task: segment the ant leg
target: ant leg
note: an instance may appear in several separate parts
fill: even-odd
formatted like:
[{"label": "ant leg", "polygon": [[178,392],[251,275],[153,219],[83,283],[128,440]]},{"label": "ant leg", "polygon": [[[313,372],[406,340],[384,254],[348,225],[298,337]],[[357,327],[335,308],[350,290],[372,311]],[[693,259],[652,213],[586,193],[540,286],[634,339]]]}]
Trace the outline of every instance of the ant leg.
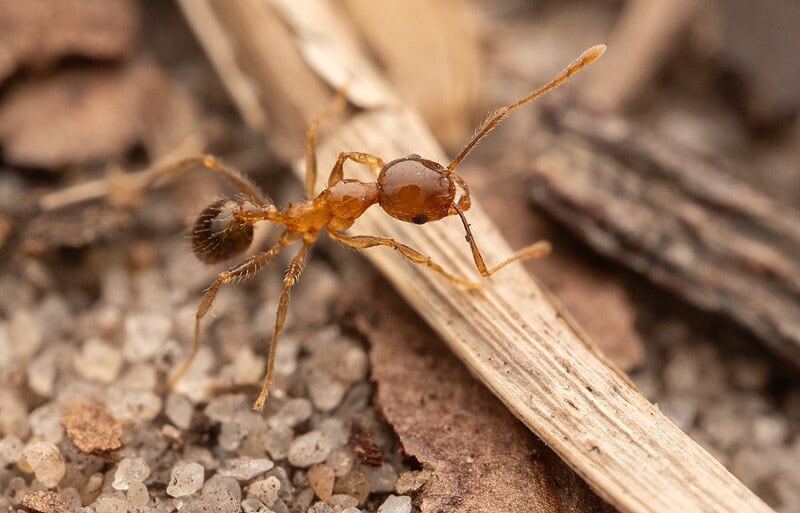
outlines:
[{"label": "ant leg", "polygon": [[249,199],[261,206],[271,205],[272,203],[260,189],[251,179],[241,172],[224,164],[211,154],[197,157],[190,157],[151,171],[142,183],[142,189],[148,188],[157,183],[182,173],[194,167],[200,166],[215,172],[228,181],[232,186]]},{"label": "ant leg", "polygon": [[190,367],[200,348],[201,337],[200,326],[202,320],[211,307],[221,285],[237,280],[242,281],[255,274],[270,262],[285,246],[291,242],[286,233],[284,233],[277,244],[268,250],[255,254],[233,267],[219,274],[217,279],[206,291],[196,313],[194,337],[191,354],[169,381],[169,388],[173,389],[186,373]]},{"label": "ant leg", "polygon": [[343,167],[346,160],[349,159],[361,164],[368,166],[373,173],[377,176],[384,166],[383,160],[371,154],[359,152],[341,152],[332,170],[328,180],[328,188],[343,180]]},{"label": "ant leg", "polygon": [[304,267],[304,263],[308,250],[315,240],[310,238],[305,240],[301,249],[292,260],[286,273],[284,280],[284,289],[280,297],[276,318],[273,336],[270,345],[267,367],[267,369],[260,393],[253,406],[253,411],[262,411],[270,389],[272,381],[277,344],[279,335],[283,327],[289,303],[291,287],[296,284]]},{"label": "ant leg", "polygon": [[307,199],[313,199],[316,181],[317,171],[316,152],[315,148],[316,144],[316,136],[322,122],[327,118],[335,115],[339,113],[343,110],[346,103],[346,88],[340,88],[331,106],[324,112],[312,120],[307,133],[306,156],[306,191]]},{"label": "ant leg", "polygon": [[466,288],[475,289],[481,289],[481,284],[461,278],[449,273],[438,264],[422,253],[408,246],[389,238],[370,236],[348,236],[338,232],[329,231],[330,236],[334,239],[344,244],[357,249],[365,249],[378,246],[382,246],[389,247],[396,250],[403,256],[412,262],[427,267],[443,276],[453,283]]},{"label": "ant leg", "polygon": [[547,241],[539,241],[531,245],[524,247],[513,254],[508,258],[492,268],[488,269],[481,253],[477,246],[469,224],[467,221],[462,209],[458,206],[454,204],[454,208],[461,220],[466,232],[466,239],[470,245],[474,261],[477,268],[482,276],[486,277],[490,276],[499,270],[512,262],[531,259],[535,259],[546,256],[551,252],[551,244]]}]

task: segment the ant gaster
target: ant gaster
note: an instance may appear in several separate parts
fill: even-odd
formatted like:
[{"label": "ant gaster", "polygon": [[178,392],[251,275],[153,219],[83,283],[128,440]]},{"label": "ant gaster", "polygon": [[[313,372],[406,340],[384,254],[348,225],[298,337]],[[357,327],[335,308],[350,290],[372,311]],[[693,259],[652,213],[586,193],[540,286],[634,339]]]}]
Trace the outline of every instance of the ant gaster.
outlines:
[{"label": "ant gaster", "polygon": [[[435,271],[456,285],[479,289],[478,284],[451,274],[422,253],[390,238],[347,235],[343,233],[372,205],[377,204],[389,215],[401,221],[423,224],[457,214],[462,222],[477,270],[486,278],[511,262],[540,257],[549,253],[549,243],[541,241],[520,250],[492,268],[487,267],[464,214],[471,204],[468,186],[455,170],[480,140],[512,111],[566,82],[571,76],[600,57],[606,49],[602,44],[587,50],[551,81],[523,99],[500,108],[485,120],[457,156],[446,166],[413,154],[386,163],[379,157],[363,152],[341,152],[333,167],[326,188],[318,194],[313,193],[317,172],[315,148],[316,136],[322,117],[313,120],[307,134],[306,181],[307,200],[291,204],[284,210],[278,209],[247,176],[209,156],[186,159],[175,163],[157,172],[160,177],[172,175],[195,166],[203,166],[216,172],[228,181],[240,194],[236,199],[219,199],[202,211],[193,228],[192,241],[194,254],[203,262],[215,264],[245,251],[252,243],[254,223],[267,220],[284,226],[284,230],[276,244],[267,250],[256,253],[220,274],[214,283],[206,290],[197,311],[192,353],[169,382],[173,387],[188,370],[200,347],[200,323],[210,308],[222,284],[247,279],[264,267],[287,245],[298,241],[303,244],[290,263],[284,279],[284,288],[280,296],[264,381],[253,409],[259,411],[263,409],[271,384],[278,337],[284,325],[291,289],[301,274],[308,251],[325,228],[334,240],[357,249],[385,246],[396,250],[407,259]],[[348,160],[367,166],[378,177],[373,183],[343,178],[344,164]]]}]

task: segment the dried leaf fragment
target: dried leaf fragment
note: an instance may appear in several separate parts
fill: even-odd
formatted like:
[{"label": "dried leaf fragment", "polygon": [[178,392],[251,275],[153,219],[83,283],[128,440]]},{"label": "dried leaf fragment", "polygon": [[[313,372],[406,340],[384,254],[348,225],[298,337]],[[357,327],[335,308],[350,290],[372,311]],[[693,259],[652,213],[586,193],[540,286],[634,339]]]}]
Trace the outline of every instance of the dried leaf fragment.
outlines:
[{"label": "dried leaf fragment", "polygon": [[100,453],[119,449],[121,445],[122,426],[101,404],[86,402],[78,402],[69,407],[62,417],[61,422],[70,440],[84,453]]},{"label": "dried leaf fragment", "polygon": [[104,59],[120,59],[134,52],[138,32],[139,16],[138,3],[134,0],[61,0],[57,1],[3,0],[0,4],[0,82],[21,66],[42,68],[63,56],[79,56]]},{"label": "dried leaf fragment", "polygon": [[151,157],[157,158],[181,143],[195,128],[194,110],[188,97],[158,68],[145,64],[134,64],[122,68],[106,69],[73,69],[19,81],[11,87],[0,105],[0,137],[6,161],[14,165],[58,169],[69,165],[120,158],[138,142],[143,142]]},{"label": "dried leaf fragment", "polygon": [[380,466],[383,462],[384,458],[380,449],[373,440],[371,435],[367,429],[357,421],[354,421],[351,426],[351,431],[348,443],[356,456],[361,463],[371,466]]},{"label": "dried leaf fragment", "polygon": [[28,493],[23,497],[22,505],[30,511],[38,513],[70,513],[70,509],[62,495],[56,492],[36,490]]},{"label": "dried leaf fragment", "polygon": [[415,497],[422,513],[469,512],[487,513],[517,511],[549,513],[568,511],[610,512],[614,510],[590,491],[586,484],[549,449],[523,426],[489,391],[476,381],[456,358],[398,297],[381,284],[361,290],[350,310],[356,312],[356,325],[368,338],[373,348],[370,356],[374,380],[377,384],[377,404],[384,416],[397,432],[405,453],[416,458],[422,465],[423,473],[407,475],[396,486],[406,492],[417,490]]}]

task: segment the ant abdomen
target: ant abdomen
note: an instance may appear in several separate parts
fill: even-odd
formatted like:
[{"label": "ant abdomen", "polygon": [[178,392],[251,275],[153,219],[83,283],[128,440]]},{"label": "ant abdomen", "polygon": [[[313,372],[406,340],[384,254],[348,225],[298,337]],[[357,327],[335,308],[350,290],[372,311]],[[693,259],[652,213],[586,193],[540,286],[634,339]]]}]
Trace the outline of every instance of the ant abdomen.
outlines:
[{"label": "ant abdomen", "polygon": [[203,210],[194,224],[192,231],[192,249],[198,259],[204,263],[213,264],[237,255],[247,250],[253,240],[253,224],[235,220],[234,213],[240,206],[240,202],[224,198],[214,202]]}]

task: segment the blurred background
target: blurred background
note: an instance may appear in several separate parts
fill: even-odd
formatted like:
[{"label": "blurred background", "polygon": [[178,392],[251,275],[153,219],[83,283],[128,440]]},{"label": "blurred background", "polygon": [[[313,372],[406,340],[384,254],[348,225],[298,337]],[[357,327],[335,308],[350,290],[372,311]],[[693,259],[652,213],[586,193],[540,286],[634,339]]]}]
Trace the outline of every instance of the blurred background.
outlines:
[{"label": "blurred background", "polygon": [[[607,43],[607,55],[544,100],[513,114],[463,163],[463,176],[513,248],[541,238],[552,241],[555,254],[528,267],[560,300],[608,356],[630,374],[646,396],[778,512],[800,512],[800,188],[800,4],[790,0],[603,0],[480,0],[394,1],[345,0],[330,7],[402,102],[418,111],[450,156],[457,152],[487,112],[529,93],[594,44]],[[176,398],[164,388],[164,375],[186,356],[200,294],[222,268],[197,264],[183,235],[201,209],[227,189],[209,173],[196,172],[162,187],[141,191],[138,177],[152,166],[208,150],[254,178],[280,205],[302,197],[302,188],[289,169],[303,154],[308,114],[323,111],[334,90],[305,82],[288,64],[285,73],[308,103],[288,106],[280,94],[253,97],[220,54],[236,61],[247,57],[214,31],[235,31],[239,22],[223,3],[120,0],[2,1],[0,5],[0,462],[0,506],[17,507],[32,489],[59,489],[73,509],[100,503],[171,511],[177,505],[163,493],[174,464],[196,443],[195,457],[258,456],[240,448],[251,432],[233,436],[230,447],[204,448],[178,410],[201,411],[210,403],[206,388],[257,382],[263,369],[263,341],[270,332],[285,259],[255,280],[222,292],[205,328],[208,343]],[[325,241],[318,246],[292,306],[271,416],[297,397],[314,411],[290,427],[286,446],[306,431],[346,428],[356,416],[373,431],[395,479],[409,470],[391,428],[374,412],[364,341],[341,332],[341,298],[375,279],[360,257]],[[97,400],[126,425],[126,457],[144,457],[151,467],[137,504],[128,489],[113,486],[117,464],[80,458],[67,442],[59,419],[75,396]],[[40,438],[52,443],[67,461],[65,481],[50,487],[24,460],[22,449]],[[309,485],[305,470],[286,493],[300,463],[284,462],[283,473],[272,470],[285,486],[274,511],[305,511],[314,504],[298,497]],[[346,376],[315,356],[317,347],[333,343],[352,351],[364,368]],[[372,487],[357,506],[374,512],[393,488],[381,489],[381,476],[367,475]],[[178,449],[163,442],[166,423],[177,427],[188,444]],[[234,421],[203,410],[218,431]],[[332,380],[323,391],[309,381],[322,373]],[[99,473],[102,487],[87,491],[91,475]],[[287,456],[278,449],[266,454],[278,462]],[[246,411],[250,392],[235,397]],[[333,119],[320,134],[337,129]]]}]

